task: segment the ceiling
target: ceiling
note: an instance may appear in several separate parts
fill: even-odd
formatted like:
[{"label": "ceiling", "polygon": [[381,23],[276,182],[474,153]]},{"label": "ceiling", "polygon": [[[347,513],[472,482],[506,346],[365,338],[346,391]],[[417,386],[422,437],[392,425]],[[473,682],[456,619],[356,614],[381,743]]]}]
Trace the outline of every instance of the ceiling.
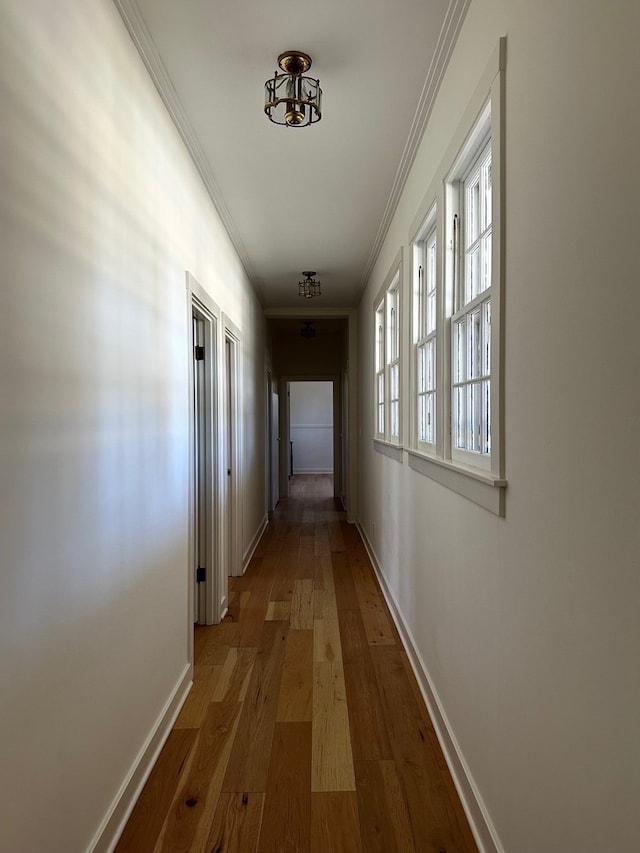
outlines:
[{"label": "ceiling", "polygon": [[[114,0],[191,154],[265,308],[300,307],[297,286],[302,270],[316,270],[323,294],[313,302],[325,308],[355,307],[388,227],[469,0],[299,0],[226,0]],[[264,114],[264,82],[275,73],[278,54],[289,49],[303,50],[313,58],[310,75],[319,77],[323,93],[323,118],[318,124],[300,129],[273,125]]]}]

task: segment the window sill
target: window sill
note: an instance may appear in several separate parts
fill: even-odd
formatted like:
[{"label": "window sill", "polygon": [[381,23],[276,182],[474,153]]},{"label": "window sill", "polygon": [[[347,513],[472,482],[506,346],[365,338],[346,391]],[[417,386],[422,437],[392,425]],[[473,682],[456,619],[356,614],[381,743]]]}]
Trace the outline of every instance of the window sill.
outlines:
[{"label": "window sill", "polygon": [[493,513],[501,517],[505,517],[505,493],[507,484],[506,480],[494,477],[491,473],[464,467],[456,463],[409,450],[408,455],[409,467],[418,473],[424,475]]},{"label": "window sill", "polygon": [[374,449],[378,452],[400,463],[403,463],[403,447],[400,445],[376,438],[374,438],[373,443]]}]

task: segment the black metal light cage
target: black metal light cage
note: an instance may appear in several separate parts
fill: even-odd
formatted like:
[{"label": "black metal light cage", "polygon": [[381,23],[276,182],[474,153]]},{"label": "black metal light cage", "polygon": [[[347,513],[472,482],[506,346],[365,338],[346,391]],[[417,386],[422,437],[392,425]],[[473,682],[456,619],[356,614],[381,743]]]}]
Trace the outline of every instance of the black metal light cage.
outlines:
[{"label": "black metal light cage", "polygon": [[273,78],[266,81],[265,86],[265,104],[264,111],[272,122],[291,127],[303,127],[318,122],[322,117],[321,108],[322,91],[318,79],[305,76],[276,72]]},{"label": "black metal light cage", "polygon": [[320,281],[316,280],[312,277],[315,273],[308,274],[304,271],[303,273],[306,277],[303,281],[299,281],[298,285],[299,289],[299,296],[302,296],[306,298],[311,298],[321,295]]}]

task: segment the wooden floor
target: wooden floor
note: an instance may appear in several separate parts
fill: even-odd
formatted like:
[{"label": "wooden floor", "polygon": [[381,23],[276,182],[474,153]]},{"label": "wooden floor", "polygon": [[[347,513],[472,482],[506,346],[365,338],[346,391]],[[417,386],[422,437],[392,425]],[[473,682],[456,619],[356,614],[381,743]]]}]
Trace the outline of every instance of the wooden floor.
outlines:
[{"label": "wooden floor", "polygon": [[225,853],[467,853],[477,851],[426,710],[358,533],[336,506],[329,476],[294,477],[291,498],[281,501],[244,577],[230,580],[229,614],[221,626],[196,628],[194,686],[127,825],[116,851],[136,853],[174,851]]}]

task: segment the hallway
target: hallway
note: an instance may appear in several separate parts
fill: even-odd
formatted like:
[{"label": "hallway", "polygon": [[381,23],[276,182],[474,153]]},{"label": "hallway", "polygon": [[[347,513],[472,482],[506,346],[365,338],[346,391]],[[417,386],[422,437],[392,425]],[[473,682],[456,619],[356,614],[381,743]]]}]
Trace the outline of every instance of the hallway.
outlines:
[{"label": "hallway", "polygon": [[216,853],[277,853],[381,851],[388,853],[470,853],[477,850],[407,659],[355,527],[348,525],[332,494],[332,479],[324,474],[294,477],[290,499],[281,501],[244,577],[230,580],[230,611],[221,626],[196,628],[194,686],[123,833],[117,852],[180,851]]}]

